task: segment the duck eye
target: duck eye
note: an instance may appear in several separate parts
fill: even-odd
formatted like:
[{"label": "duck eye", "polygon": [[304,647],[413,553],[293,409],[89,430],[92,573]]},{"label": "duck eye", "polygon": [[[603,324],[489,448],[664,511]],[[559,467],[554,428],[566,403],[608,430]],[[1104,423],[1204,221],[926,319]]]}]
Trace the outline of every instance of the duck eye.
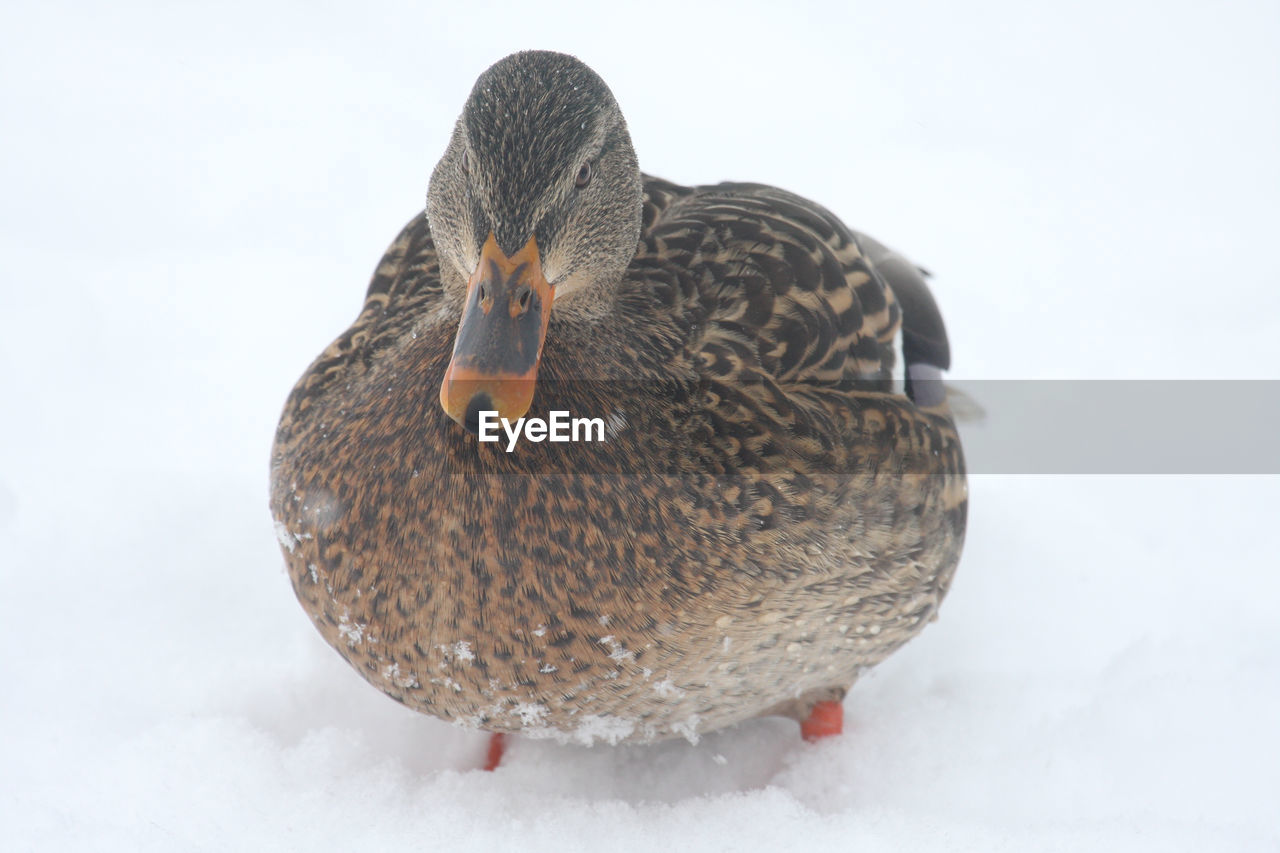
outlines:
[{"label": "duck eye", "polygon": [[575,179],[575,183],[578,188],[585,187],[591,180],[593,173],[590,162],[584,162],[578,172]]}]

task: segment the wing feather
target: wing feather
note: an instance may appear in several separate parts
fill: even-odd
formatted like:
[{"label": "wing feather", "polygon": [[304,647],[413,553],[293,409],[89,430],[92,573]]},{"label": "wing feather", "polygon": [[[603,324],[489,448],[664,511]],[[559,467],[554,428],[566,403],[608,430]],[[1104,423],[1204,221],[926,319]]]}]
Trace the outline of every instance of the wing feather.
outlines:
[{"label": "wing feather", "polygon": [[642,249],[687,267],[697,291],[690,303],[692,321],[702,330],[695,346],[716,373],[760,374],[785,387],[814,385],[889,392],[898,355],[894,343],[901,332],[906,361],[946,369],[950,362],[945,328],[921,270],[873,239],[852,231],[823,207],[786,191],[759,184],[732,183],[687,189],[650,178]]}]

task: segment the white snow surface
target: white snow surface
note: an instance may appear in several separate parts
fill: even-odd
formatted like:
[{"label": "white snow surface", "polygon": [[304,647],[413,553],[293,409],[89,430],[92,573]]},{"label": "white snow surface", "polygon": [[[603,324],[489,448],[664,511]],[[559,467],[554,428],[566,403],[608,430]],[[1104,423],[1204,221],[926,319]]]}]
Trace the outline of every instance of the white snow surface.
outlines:
[{"label": "white snow surface", "polygon": [[1278,378],[1280,341],[1280,6],[1274,3],[1032,3],[650,4],[624,12],[593,5],[229,3],[6,3],[0,20],[0,581],[0,848],[7,850],[408,850],[1275,850],[1280,844],[1280,585],[1275,534],[1280,477],[975,476],[967,550],[940,620],[851,691],[843,737],[804,745],[794,723],[774,718],[659,746],[591,748],[517,737],[498,772],[479,772],[486,737],[409,712],[367,685],[323,643],[293,599],[266,504],[268,451],[282,401],[304,366],[357,314],[367,279],[386,244],[423,203],[428,177],[476,75],[510,50],[542,46],[577,53],[614,87],[645,170],[679,181],[763,180],[809,196],[931,269],[961,378]]}]

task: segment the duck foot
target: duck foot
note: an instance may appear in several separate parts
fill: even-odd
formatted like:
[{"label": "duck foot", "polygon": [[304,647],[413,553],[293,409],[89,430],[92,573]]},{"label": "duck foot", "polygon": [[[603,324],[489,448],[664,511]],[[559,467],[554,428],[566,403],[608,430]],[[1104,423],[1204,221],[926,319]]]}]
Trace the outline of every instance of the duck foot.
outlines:
[{"label": "duck foot", "polygon": [[841,702],[825,700],[815,703],[806,719],[801,722],[801,733],[804,740],[810,742],[814,742],[822,738],[842,733],[843,725],[843,707]]},{"label": "duck foot", "polygon": [[493,771],[499,766],[505,751],[506,734],[499,732],[495,732],[490,735],[487,751],[486,761],[483,768],[486,771]]}]

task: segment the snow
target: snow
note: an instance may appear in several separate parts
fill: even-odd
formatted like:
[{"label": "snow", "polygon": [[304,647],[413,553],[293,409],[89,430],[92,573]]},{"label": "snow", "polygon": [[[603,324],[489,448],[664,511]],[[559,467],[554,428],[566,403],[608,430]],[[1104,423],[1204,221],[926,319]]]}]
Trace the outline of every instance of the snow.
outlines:
[{"label": "snow", "polygon": [[1274,850],[1280,843],[1280,634],[1275,526],[1280,477],[975,476],[967,552],[938,622],[858,684],[846,702],[846,735],[810,746],[792,722],[774,718],[651,747],[585,746],[517,737],[497,773],[479,772],[486,736],[420,716],[383,697],[325,645],[291,595],[266,499],[268,453],[281,404],[303,367],[353,319],[379,253],[424,200],[427,179],[476,75],[507,52],[536,45],[573,51],[614,87],[646,170],[679,181],[760,180],[807,195],[931,269],[962,378],[1276,378],[1280,355],[1280,110],[1280,7],[1268,2],[1027,4],[982,0],[964,6],[751,4],[715,9],[663,2],[614,18],[604,7],[387,4],[8,4],[0,14],[0,400],[0,846],[7,850],[589,850]]}]

